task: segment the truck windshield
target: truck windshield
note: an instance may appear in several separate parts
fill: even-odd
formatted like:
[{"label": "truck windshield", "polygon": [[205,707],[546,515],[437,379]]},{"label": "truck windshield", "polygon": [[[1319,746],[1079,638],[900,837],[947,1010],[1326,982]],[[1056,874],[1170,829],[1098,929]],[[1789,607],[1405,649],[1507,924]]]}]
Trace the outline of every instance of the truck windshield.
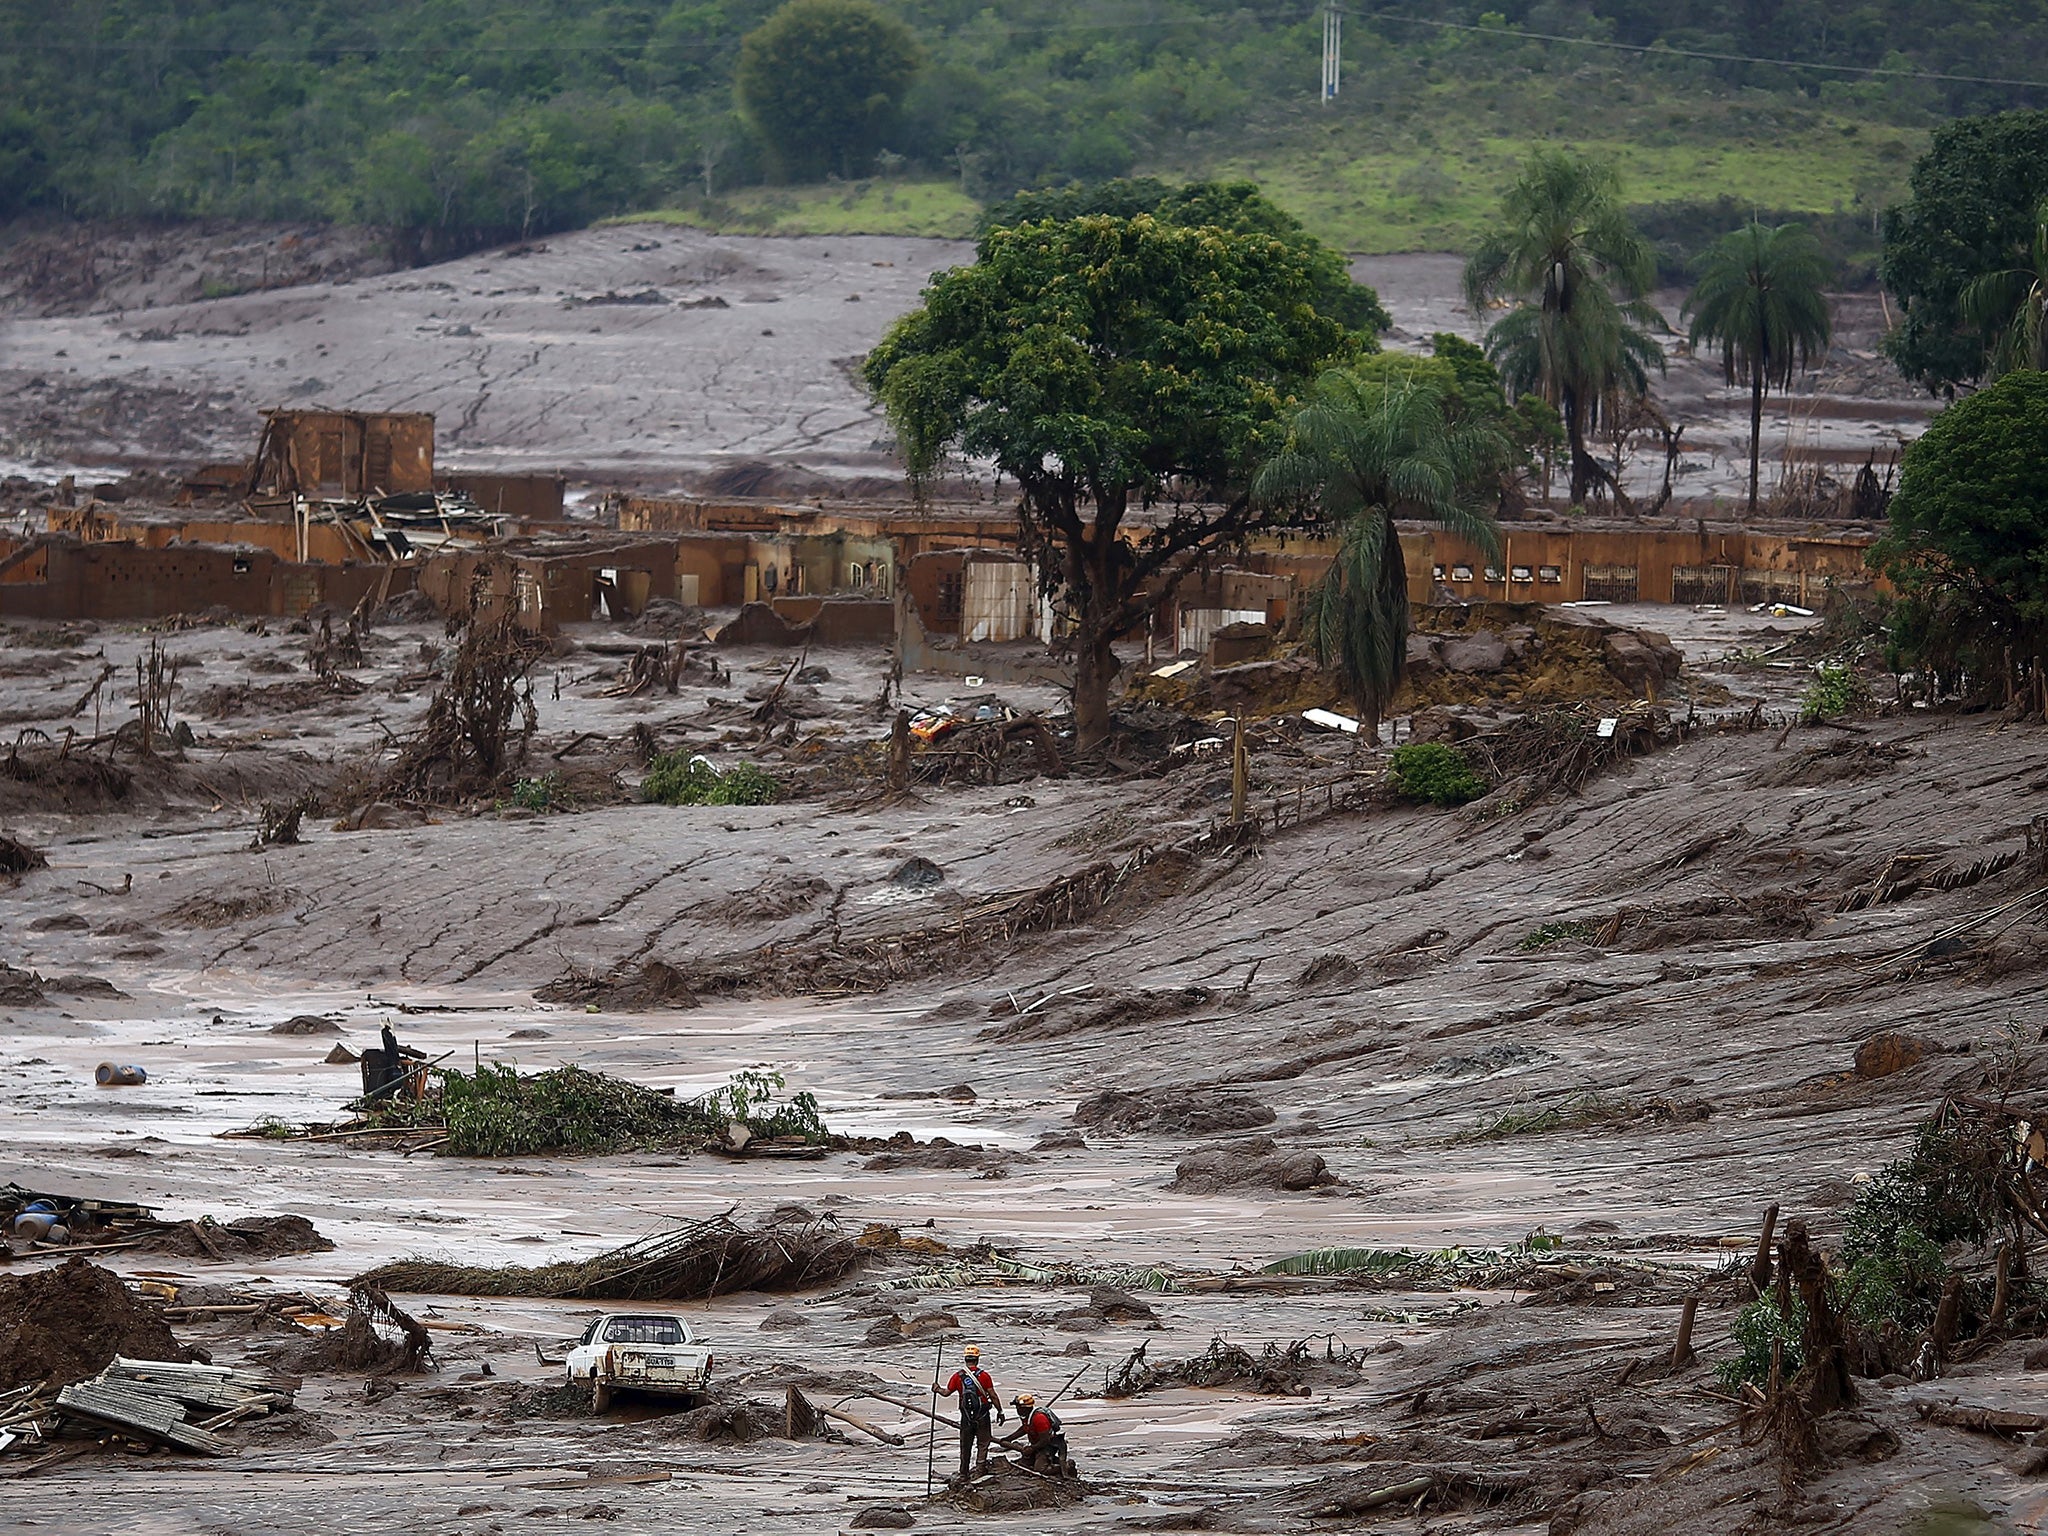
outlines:
[{"label": "truck windshield", "polygon": [[678,1320],[662,1317],[620,1317],[610,1321],[605,1332],[605,1341],[611,1343],[650,1345],[679,1345],[685,1342],[684,1330]]}]

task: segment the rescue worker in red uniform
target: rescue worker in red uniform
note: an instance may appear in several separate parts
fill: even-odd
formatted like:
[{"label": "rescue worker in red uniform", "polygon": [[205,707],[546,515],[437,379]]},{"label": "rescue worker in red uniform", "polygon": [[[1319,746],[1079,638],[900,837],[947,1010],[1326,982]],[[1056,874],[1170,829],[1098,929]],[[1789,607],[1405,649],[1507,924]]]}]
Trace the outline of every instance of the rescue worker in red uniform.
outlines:
[{"label": "rescue worker in red uniform", "polygon": [[1065,1476],[1068,1464],[1068,1449],[1061,1420],[1050,1408],[1037,1409],[1034,1394],[1020,1393],[1012,1400],[1018,1419],[1017,1427],[997,1442],[1007,1450],[1022,1436],[1025,1443],[1019,1459],[1026,1469],[1048,1476]]},{"label": "rescue worker in red uniform", "polygon": [[999,1420],[1005,1416],[1003,1406],[991,1377],[980,1365],[980,1352],[977,1345],[969,1344],[963,1349],[963,1365],[943,1387],[935,1383],[932,1389],[935,1395],[956,1395],[959,1399],[960,1459],[959,1481],[965,1482],[969,1474],[970,1451],[974,1452],[975,1472],[986,1472],[992,1435],[991,1413]]}]

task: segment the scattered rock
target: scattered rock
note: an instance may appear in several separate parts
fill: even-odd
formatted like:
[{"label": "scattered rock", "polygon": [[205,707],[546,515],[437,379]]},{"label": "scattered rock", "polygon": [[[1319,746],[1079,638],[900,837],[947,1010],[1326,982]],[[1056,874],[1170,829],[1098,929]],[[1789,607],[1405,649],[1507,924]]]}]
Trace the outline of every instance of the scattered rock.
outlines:
[{"label": "scattered rock", "polygon": [[940,866],[928,859],[914,855],[900,864],[889,876],[889,883],[908,891],[929,891],[937,889],[945,883],[945,876]]},{"label": "scattered rock", "polygon": [[355,1064],[360,1062],[360,1056],[343,1043],[337,1043],[323,1059],[324,1064],[337,1065]]},{"label": "scattered rock", "polygon": [[1048,1131],[1042,1133],[1032,1150],[1037,1152],[1060,1150],[1087,1150],[1087,1142],[1078,1132]]},{"label": "scattered rock", "polygon": [[1087,1357],[1092,1355],[1092,1349],[1086,1340],[1077,1338],[1069,1343],[1062,1353],[1070,1357]]},{"label": "scattered rock", "polygon": [[1149,1133],[1208,1134],[1253,1128],[1275,1122],[1276,1110],[1239,1091],[1168,1089],[1141,1091],[1108,1090],[1089,1096],[1077,1105],[1074,1117],[1077,1124],[1115,1134]]},{"label": "scattered rock", "polygon": [[1028,1160],[1025,1154],[1005,1154],[972,1147],[941,1145],[935,1141],[932,1145],[882,1153],[868,1159],[862,1166],[865,1171],[948,1171],[974,1169],[984,1172],[1005,1169],[1009,1163]]},{"label": "scattered rock", "polygon": [[917,1100],[934,1099],[960,1103],[974,1103],[978,1098],[976,1091],[965,1082],[948,1087],[936,1089],[895,1090],[883,1093],[881,1097],[886,1100]]},{"label": "scattered rock", "polygon": [[903,1341],[904,1335],[903,1319],[892,1310],[885,1315],[876,1318],[863,1338],[863,1344],[870,1347],[891,1345]]},{"label": "scattered rock", "polygon": [[1854,1069],[1858,1077],[1868,1080],[1878,1079],[1913,1067],[1931,1055],[1939,1054],[1942,1048],[1937,1042],[1899,1031],[1883,1031],[1864,1041],[1855,1052]]},{"label": "scattered rock", "polygon": [[805,1329],[811,1326],[811,1320],[799,1310],[789,1307],[774,1308],[759,1324],[760,1331],[780,1331]]},{"label": "scattered rock", "polygon": [[850,1521],[850,1525],[855,1528],[907,1529],[915,1525],[915,1518],[909,1511],[897,1506],[872,1506],[863,1510]]},{"label": "scattered rock", "polygon": [[69,931],[89,931],[90,925],[86,918],[76,913],[62,913],[34,919],[27,925],[31,931],[44,932]]},{"label": "scattered rock", "polygon": [[1603,657],[1608,670],[1615,678],[1628,686],[1639,698],[1655,698],[1662,683],[1676,679],[1680,674],[1683,659],[1666,637],[1651,631],[1615,630],[1605,635],[1602,644]]},{"label": "scattered rock", "polygon": [[50,999],[43,992],[43,978],[33,971],[18,971],[0,960],[0,1003],[17,1008],[32,1008]]},{"label": "scattered rock", "polygon": [[1465,715],[1445,706],[1434,706],[1415,713],[1410,719],[1407,740],[1411,742],[1456,744],[1477,734],[1478,726]]},{"label": "scattered rock", "polygon": [[417,807],[375,801],[335,823],[335,831],[392,830],[415,828],[426,825],[428,819],[427,812]]},{"label": "scattered rock", "polygon": [[1063,1329],[1070,1331],[1095,1325],[1122,1322],[1158,1323],[1157,1314],[1149,1305],[1117,1287],[1109,1285],[1098,1285],[1089,1288],[1087,1305],[1058,1315],[1056,1320]]},{"label": "scattered rock", "polygon": [[513,1030],[509,1033],[508,1038],[514,1040],[541,1040],[551,1038],[551,1032],[544,1028],[538,1027],[527,1027]]},{"label": "scattered rock", "polygon": [[48,993],[68,996],[122,999],[128,996],[103,978],[89,975],[56,976],[43,982],[43,986]]},{"label": "scattered rock", "polygon": [[1509,661],[1508,647],[1500,635],[1489,629],[1479,629],[1468,634],[1451,637],[1443,643],[1440,653],[1443,666],[1450,671],[1473,674],[1489,674],[1499,672]]},{"label": "scattered rock", "polygon": [[1321,1188],[1337,1182],[1320,1155],[1302,1150],[1284,1154],[1270,1136],[1264,1136],[1196,1148],[1182,1157],[1169,1188],[1180,1193],[1211,1194],[1238,1188],[1265,1188],[1298,1192]]},{"label": "scattered rock", "polygon": [[1336,953],[1326,953],[1315,956],[1297,977],[1296,985],[1302,987],[1339,987],[1355,981],[1361,974],[1361,967],[1349,957]]},{"label": "scattered rock", "polygon": [[307,1036],[341,1034],[341,1028],[336,1022],[321,1016],[302,1014],[269,1025],[269,1032],[276,1035]]}]

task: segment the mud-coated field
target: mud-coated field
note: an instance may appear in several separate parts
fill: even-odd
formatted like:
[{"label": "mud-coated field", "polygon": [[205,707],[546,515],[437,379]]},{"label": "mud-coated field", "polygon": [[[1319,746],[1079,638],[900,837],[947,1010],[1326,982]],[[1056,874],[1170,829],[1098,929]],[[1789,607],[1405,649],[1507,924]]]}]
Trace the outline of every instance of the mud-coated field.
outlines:
[{"label": "mud-coated field", "polygon": [[[5,243],[17,275],[0,281],[0,460],[144,466],[243,458],[253,451],[259,409],[281,406],[430,411],[437,416],[440,460],[466,467],[555,470],[587,483],[698,487],[735,495],[902,494],[886,428],[857,380],[855,365],[934,273],[972,258],[967,243],[903,238],[718,236],[674,225],[629,225],[572,233],[414,270],[391,271],[347,231],[288,231],[266,238],[200,229]],[[1765,421],[1765,492],[1773,490],[1789,447],[1845,482],[1873,451],[1881,467],[1932,413],[1875,354],[1885,317],[1873,295],[1842,294],[1836,302],[1837,342],[1787,407],[1775,399]],[[1724,385],[1717,362],[1685,355],[1680,293],[1655,296],[1669,323],[1670,368],[1654,392],[1685,435],[1674,486],[1679,499],[1731,494],[1746,484],[1748,399]],[[1377,288],[1396,324],[1388,345],[1423,350],[1438,329],[1476,336],[1483,328],[1461,300],[1459,256],[1419,254],[1358,259],[1355,274]],[[1626,480],[1638,492],[1656,491],[1664,450],[1641,438],[1625,457]]]},{"label": "mud-coated field", "polygon": [[[251,849],[260,802],[339,789],[423,708],[429,626],[380,627],[349,692],[306,675],[303,637],[208,628],[156,637],[188,661],[173,712],[196,733],[181,762],[133,768],[127,787],[0,775],[0,824],[50,857],[0,894],[12,1002],[0,1006],[1,1181],[142,1201],[176,1217],[300,1214],[336,1245],[332,1253],[216,1263],[109,1252],[110,1268],[175,1284],[302,1290],[339,1307],[346,1279],[395,1256],[525,1264],[604,1251],[675,1218],[784,1208],[1117,1277],[1153,1317],[1074,1286],[894,1258],[828,1288],[679,1306],[716,1348],[721,1394],[778,1422],[787,1383],[901,1438],[698,1440],[694,1421],[631,1402],[593,1418],[545,1364],[592,1314],[587,1304],[401,1296],[434,1330],[440,1370],[422,1377],[308,1373],[295,1412],[242,1429],[230,1458],[91,1456],[37,1473],[0,1507],[0,1527],[131,1532],[550,1531],[583,1517],[626,1531],[840,1531],[899,1506],[926,1529],[1143,1530],[1909,1531],[1938,1508],[1962,1530],[2038,1530],[2048,1502],[2030,1447],[1955,1425],[1957,1406],[2039,1411],[2046,1377],[2010,1342],[1927,1381],[1863,1381],[1816,1468],[1789,1471],[1715,1379],[1734,1311],[1710,1284],[1687,1367],[1669,1366],[1680,1301],[1697,1278],[1744,1259],[1767,1203],[1831,1241],[1858,1180],[1903,1152],[1914,1124],[1948,1088],[2043,1080],[2038,922],[1991,916],[1926,954],[1911,948],[2045,883],[2026,841],[2043,792],[2038,728],[1924,713],[1784,730],[1800,680],[1761,661],[1763,618],[1665,612],[1696,694],[1728,725],[1637,756],[1567,796],[1450,811],[1369,801],[1317,811],[1308,785],[1370,777],[1374,758],[1283,736],[1255,756],[1256,799],[1305,808],[1254,843],[1214,836],[1228,760],[1193,752],[1159,775],[924,786],[891,801],[875,775],[772,806],[669,808],[632,803],[629,730],[793,773],[808,749],[881,737],[882,654],[826,651],[786,745],[736,724],[732,704],[795,658],[739,649],[671,696],[613,693],[621,635],[589,628],[540,668],[535,766],[597,760],[583,809],[382,817],[358,832],[309,814],[301,844]],[[585,1066],[690,1096],[754,1066],[815,1094],[835,1131],[921,1143],[897,1161],[851,1150],[810,1162],[659,1154],[475,1160],[219,1132],[340,1119],[358,1074],[321,1058],[391,1026],[430,1056]],[[972,1338],[1005,1392],[1058,1390],[1088,1493],[1073,1505],[999,1514],[926,1504],[926,1421],[858,1391],[911,1397]],[[15,729],[93,725],[72,706],[107,663],[125,677],[152,637],[110,625],[9,635],[0,701]],[[1494,1263],[1394,1287],[1252,1272],[1311,1248],[1514,1248],[1538,1229],[1562,1237],[1570,1277]],[[1107,864],[1121,870],[1100,910],[993,940],[943,942],[992,902]],[[1270,1377],[1101,1397],[1106,1374],[1142,1342],[1154,1367],[1202,1356],[1218,1338],[1276,1360]],[[654,963],[738,981],[687,1006],[625,1011],[607,983]],[[275,1359],[289,1340],[230,1321],[179,1328],[222,1361]],[[1858,1075],[1856,1046],[1881,1029],[1908,1029],[1935,1049],[1891,1076]],[[895,943],[903,960],[886,986],[820,980]],[[95,1089],[100,1060],[145,1064],[147,1086]],[[957,681],[910,677],[909,703],[962,697]],[[1955,879],[1894,885],[1902,856]],[[310,1014],[336,1032],[276,1032]]]}]

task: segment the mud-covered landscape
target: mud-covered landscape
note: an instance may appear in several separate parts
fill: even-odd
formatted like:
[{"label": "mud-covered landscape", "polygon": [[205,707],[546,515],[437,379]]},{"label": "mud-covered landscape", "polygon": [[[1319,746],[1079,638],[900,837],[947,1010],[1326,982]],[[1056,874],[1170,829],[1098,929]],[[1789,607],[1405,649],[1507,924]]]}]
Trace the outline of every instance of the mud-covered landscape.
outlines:
[{"label": "mud-covered landscape", "polygon": [[[395,273],[349,239],[307,231],[252,230],[236,238],[92,240],[93,262],[32,230],[14,235],[14,284],[0,283],[0,453],[28,464],[129,468],[229,458],[246,450],[247,422],[258,408],[375,401],[380,409],[435,412],[445,454],[466,466],[560,472],[583,484],[691,485],[712,494],[899,496],[885,423],[850,371],[935,272],[972,259],[970,242],[866,236],[769,238],[710,234],[679,225],[619,225]],[[1885,323],[1875,294],[1841,294],[1836,344],[1767,419],[1768,448],[1846,481],[1868,459],[1885,471],[1933,412],[1874,352]],[[1747,397],[1724,384],[1717,361],[1684,356],[1680,291],[1656,294],[1673,357],[1659,393],[1684,433],[1673,483],[1684,497],[1731,492],[1746,474]],[[1395,323],[1388,347],[1426,351],[1434,331],[1477,337],[1483,329],[1460,295],[1460,256],[1422,254],[1355,259],[1353,275],[1379,292]],[[1642,441],[1628,452],[1630,483],[1655,491],[1663,469],[1663,449]]]},{"label": "mud-covered landscape", "polygon": [[[2031,1000],[2042,922],[2033,738],[1995,718],[1902,713],[1834,726],[1792,726],[1794,677],[1756,656],[1799,642],[1802,621],[1705,613],[1676,628],[1686,670],[1641,735],[1570,790],[1531,767],[1462,811],[1390,801],[1344,736],[1276,720],[1251,751],[1258,835],[1221,835],[1229,758],[1167,749],[1153,770],[887,787],[830,762],[883,732],[884,651],[814,651],[784,727],[738,709],[801,659],[772,649],[721,649],[671,695],[621,693],[617,657],[644,637],[587,627],[538,664],[532,760],[558,773],[555,804],[304,816],[296,842],[261,843],[264,809],[380,769],[418,718],[444,634],[416,621],[375,624],[345,685],[307,673],[308,634],[84,625],[10,632],[3,707],[13,728],[61,734],[100,669],[174,652],[183,747],[90,776],[26,739],[0,783],[9,832],[48,856],[7,890],[7,1177],[29,1188],[132,1203],[216,1235],[88,1254],[25,1249],[0,1277],[12,1380],[34,1372],[23,1298],[89,1260],[135,1282],[186,1351],[297,1382],[291,1408],[243,1423],[221,1458],[11,1457],[10,1527],[88,1508],[94,1530],[533,1530],[584,1517],[648,1532],[732,1517],[763,1531],[968,1522],[1020,1529],[1291,1531],[1389,1517],[1439,1530],[1902,1529],[1933,1510],[1969,1529],[2037,1523],[2041,1344],[1993,1340],[1924,1381],[1907,1369],[1863,1380],[1803,1466],[1724,1383],[1765,1208],[1832,1244],[1846,1208],[1942,1100],[2037,1081],[2044,1046]],[[626,1401],[597,1416],[557,1363],[597,1304],[393,1292],[432,1352],[340,1347],[352,1280],[397,1260],[496,1266],[578,1261],[721,1212],[837,1244],[830,1283],[674,1305],[717,1356],[708,1406]],[[427,1134],[348,1135],[360,1054],[386,1025],[426,1059],[598,1072],[690,1100],[747,1071],[812,1095],[834,1139],[804,1157],[730,1156],[687,1136],[612,1155],[451,1156]],[[1057,1392],[1081,1481],[1053,1487],[1016,1472],[928,1506],[929,1381],[974,1340],[1003,1392]],[[640,733],[816,785],[766,806],[631,804]],[[788,1393],[861,1419],[788,1439]],[[1363,1248],[1384,1259],[1322,1275],[1290,1256]],[[907,707],[961,699],[958,680],[908,677]],[[96,1087],[98,1062],[143,1065],[144,1085]]]},{"label": "mud-covered landscape", "polygon": [[1980,0],[1279,10],[1195,0],[945,8],[898,0],[711,5],[379,0],[310,9],[0,4],[0,1530],[144,1536],[923,1531],[1274,1536],[2022,1536],[2048,1527],[2048,472],[2046,29]]}]

